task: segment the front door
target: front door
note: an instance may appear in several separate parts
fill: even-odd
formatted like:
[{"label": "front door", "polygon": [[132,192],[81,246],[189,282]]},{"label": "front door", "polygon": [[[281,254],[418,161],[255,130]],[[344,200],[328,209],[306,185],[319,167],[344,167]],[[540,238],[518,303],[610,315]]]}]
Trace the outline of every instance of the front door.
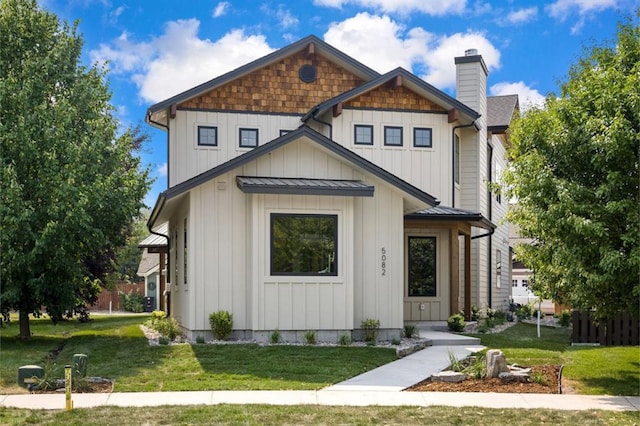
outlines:
[{"label": "front door", "polygon": [[446,320],[449,314],[448,303],[448,285],[442,279],[448,276],[448,266],[441,261],[442,256],[440,252],[448,245],[445,236],[439,232],[427,235],[407,235],[405,239],[406,260],[404,318],[405,321],[427,321]]}]

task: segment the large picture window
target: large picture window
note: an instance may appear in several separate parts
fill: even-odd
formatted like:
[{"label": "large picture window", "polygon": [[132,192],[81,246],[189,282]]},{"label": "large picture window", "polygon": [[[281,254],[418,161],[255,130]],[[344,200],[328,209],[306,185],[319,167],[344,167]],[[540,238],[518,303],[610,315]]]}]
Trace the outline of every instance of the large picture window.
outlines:
[{"label": "large picture window", "polygon": [[436,237],[409,237],[408,242],[409,261],[408,296],[413,297],[436,297]]},{"label": "large picture window", "polygon": [[285,214],[271,213],[271,275],[332,276],[337,276],[337,215]]}]

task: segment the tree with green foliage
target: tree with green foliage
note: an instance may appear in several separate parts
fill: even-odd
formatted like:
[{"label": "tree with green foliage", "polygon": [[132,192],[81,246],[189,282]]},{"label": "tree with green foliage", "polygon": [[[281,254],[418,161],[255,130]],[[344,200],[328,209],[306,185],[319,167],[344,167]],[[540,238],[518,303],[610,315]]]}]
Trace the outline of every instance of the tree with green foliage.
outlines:
[{"label": "tree with green foliage", "polygon": [[19,310],[21,339],[30,339],[29,314],[39,315],[43,307],[54,322],[87,303],[95,301],[103,279],[109,271],[115,249],[125,243],[129,225],[143,206],[142,200],[150,185],[148,170],[143,168],[137,153],[146,137],[135,128],[121,132],[112,106],[105,71],[94,66],[88,68],[79,63],[83,42],[77,31],[77,23],[71,26],[39,8],[36,0],[0,0],[0,182],[0,303],[2,311]]},{"label": "tree with green foliage", "polygon": [[534,271],[533,289],[539,293],[549,295],[555,300],[578,309],[593,309],[600,320],[609,317],[621,310],[639,314],[640,280],[640,217],[639,162],[640,140],[640,30],[632,17],[619,25],[616,43],[588,49],[580,60],[571,67],[567,81],[561,85],[561,96],[548,96],[543,108],[530,109],[514,124],[511,135],[510,166],[504,177],[509,196],[518,202],[509,212],[508,219],[519,227],[521,236],[533,239],[531,244],[516,247],[516,256]]}]

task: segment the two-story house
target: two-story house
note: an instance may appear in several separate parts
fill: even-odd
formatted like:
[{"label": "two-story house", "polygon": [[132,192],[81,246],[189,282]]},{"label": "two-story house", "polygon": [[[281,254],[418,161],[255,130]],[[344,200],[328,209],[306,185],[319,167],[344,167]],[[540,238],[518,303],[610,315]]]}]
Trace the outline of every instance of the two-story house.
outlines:
[{"label": "two-story house", "polygon": [[401,67],[382,75],[311,35],[262,58],[150,107],[145,121],[167,132],[169,188],[160,194],[147,225],[153,233],[168,222],[168,260],[161,283],[171,315],[179,321],[188,337],[210,335],[208,314],[222,309],[233,313],[234,337],[264,340],[277,329],[285,340],[301,340],[306,331],[315,330],[320,340],[336,340],[345,333],[357,339],[362,320],[380,320],[381,338],[398,337],[405,322],[444,320],[463,309],[468,317],[472,305],[506,309],[510,292],[508,227],[500,221],[506,212],[506,202],[490,192],[488,186],[505,166],[505,131],[517,106],[517,96],[486,98],[487,69],[481,56],[472,50],[455,59],[457,71],[457,98],[451,97]]}]

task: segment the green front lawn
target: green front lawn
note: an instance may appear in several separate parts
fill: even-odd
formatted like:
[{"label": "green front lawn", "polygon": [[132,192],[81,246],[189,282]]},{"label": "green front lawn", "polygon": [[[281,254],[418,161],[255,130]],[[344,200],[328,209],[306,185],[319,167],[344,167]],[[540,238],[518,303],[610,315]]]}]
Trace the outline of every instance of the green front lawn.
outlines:
[{"label": "green front lawn", "polygon": [[[48,319],[31,320],[32,341],[22,343],[18,338],[18,322],[14,321],[0,331],[0,393],[14,393],[27,392],[16,384],[18,367],[29,364],[42,365],[50,376],[60,378],[64,377],[64,365],[70,363],[73,354],[83,353],[88,355],[87,375],[115,379],[114,392],[199,390],[293,390],[318,389],[360,374],[396,359],[395,349],[360,347],[286,346],[263,346],[252,344],[211,345],[205,344],[184,344],[165,346],[150,346],[139,327],[149,316],[92,316],[93,321],[83,324],[71,320],[54,326]],[[45,360],[51,352],[61,348],[54,362],[48,364]]]},{"label": "green front lawn", "polygon": [[500,333],[476,335],[487,348],[502,349],[508,362],[523,365],[539,365],[546,364],[563,365],[562,384],[564,388],[571,388],[576,393],[582,394],[640,396],[640,348],[636,346],[623,346],[615,347],[571,346],[570,340],[571,328],[541,327],[541,338],[537,337],[536,325],[520,323]]},{"label": "green front lawn", "polygon": [[380,425],[483,425],[490,426],[503,424],[512,425],[638,425],[638,412],[588,411],[497,409],[488,409],[476,407],[349,407],[305,406],[230,405],[211,406],[176,406],[127,408],[117,407],[99,407],[88,409],[75,409],[69,412],[54,410],[0,409],[0,424],[13,425],[33,424],[44,425],[112,425],[116,422],[121,425],[206,425],[214,424],[219,425],[304,425],[308,424],[335,425]]}]

